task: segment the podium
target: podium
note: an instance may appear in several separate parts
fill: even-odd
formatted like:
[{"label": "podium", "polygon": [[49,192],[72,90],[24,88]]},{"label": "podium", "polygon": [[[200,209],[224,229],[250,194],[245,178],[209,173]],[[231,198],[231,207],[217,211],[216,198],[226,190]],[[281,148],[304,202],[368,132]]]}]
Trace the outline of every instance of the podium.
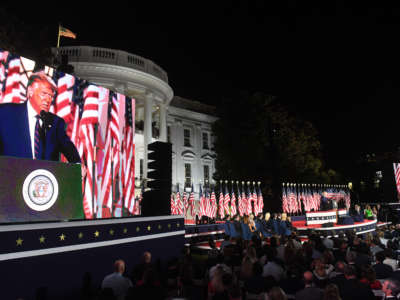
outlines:
[{"label": "podium", "polygon": [[84,219],[82,196],[82,191],[81,168],[80,164],[73,164],[50,161],[11,157],[0,156],[0,223],[22,223],[50,221],[61,221],[79,219]]}]

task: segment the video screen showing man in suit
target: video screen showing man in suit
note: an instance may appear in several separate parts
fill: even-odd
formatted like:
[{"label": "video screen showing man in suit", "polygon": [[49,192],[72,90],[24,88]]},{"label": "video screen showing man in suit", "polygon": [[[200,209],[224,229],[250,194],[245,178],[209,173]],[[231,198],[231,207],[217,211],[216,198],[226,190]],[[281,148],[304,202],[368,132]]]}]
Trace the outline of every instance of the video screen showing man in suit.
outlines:
[{"label": "video screen showing man in suit", "polygon": [[58,161],[61,153],[72,163],[78,163],[81,161],[77,150],[65,132],[65,121],[61,118],[49,112],[50,107],[57,92],[57,87],[53,80],[43,72],[35,72],[30,77],[27,86],[27,101],[24,103],[8,103],[0,105],[0,155]]}]

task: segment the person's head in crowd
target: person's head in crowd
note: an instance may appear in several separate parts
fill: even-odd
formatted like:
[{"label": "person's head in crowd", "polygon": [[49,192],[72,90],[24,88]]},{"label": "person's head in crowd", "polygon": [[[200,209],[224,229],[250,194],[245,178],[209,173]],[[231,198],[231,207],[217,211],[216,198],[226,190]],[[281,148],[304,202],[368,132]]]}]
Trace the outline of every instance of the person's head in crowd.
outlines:
[{"label": "person's head in crowd", "polygon": [[325,287],[324,291],[323,300],[341,300],[340,293],[338,288],[337,285],[333,284],[329,284]]},{"label": "person's head in crowd", "polygon": [[311,286],[313,283],[314,277],[312,272],[311,271],[307,271],[303,273],[303,279],[305,286]]},{"label": "person's head in crowd", "polygon": [[274,236],[273,235],[270,239],[270,246],[273,247],[277,247],[278,243],[277,238]]},{"label": "person's head in crowd", "polygon": [[27,86],[27,97],[29,102],[38,115],[42,109],[47,112],[51,109],[50,108],[51,104],[55,96],[57,91],[57,87],[53,80],[42,71],[40,72],[32,73],[29,79]]},{"label": "person's head in crowd", "polygon": [[383,262],[385,259],[385,255],[384,251],[380,251],[375,254],[375,258],[377,263],[383,263]]},{"label": "person's head in crowd", "polygon": [[376,216],[378,214],[378,210],[377,210],[376,206],[374,206],[372,207],[372,211]]},{"label": "person's head in crowd", "polygon": [[255,262],[254,264],[253,262],[253,269],[252,267],[253,276],[258,277],[262,276],[263,271],[263,267],[259,262]]},{"label": "person's head in crowd", "polygon": [[285,293],[280,287],[276,286],[272,288],[271,289],[268,293],[268,299],[271,300],[287,300],[287,297]]},{"label": "person's head in crowd", "polygon": [[344,273],[346,279],[355,279],[357,274],[356,271],[355,267],[351,265],[347,265],[345,268]]},{"label": "person's head in crowd", "polygon": [[335,270],[336,272],[344,274],[346,265],[346,263],[342,261],[337,261],[335,265]]},{"label": "person's head in crowd", "polygon": [[400,291],[400,283],[398,280],[391,278],[385,280],[382,286],[382,290],[385,294],[386,297],[391,296],[397,297],[399,295]]},{"label": "person's head in crowd", "polygon": [[370,284],[375,282],[376,280],[376,273],[374,269],[370,266],[368,265],[364,265],[361,267],[361,271],[360,274],[361,278],[366,280]]},{"label": "person's head in crowd", "polygon": [[388,247],[389,248],[384,249],[384,253],[386,259],[387,258],[393,259],[393,252],[392,248]]},{"label": "person's head in crowd", "polygon": [[142,260],[145,264],[149,264],[151,263],[151,259],[152,257],[150,252],[148,251],[146,251],[143,253]]},{"label": "person's head in crowd", "polygon": [[287,214],[286,213],[282,213],[281,215],[281,219],[282,221],[286,221],[287,219]]},{"label": "person's head in crowd", "polygon": [[265,221],[269,221],[271,216],[269,212],[265,213]]},{"label": "person's head in crowd", "polygon": [[353,251],[348,251],[346,255],[346,260],[348,264],[354,264],[355,262],[356,257],[356,253]]},{"label": "person's head in crowd", "polygon": [[114,268],[114,272],[122,274],[125,272],[125,262],[122,260],[120,259],[115,261],[113,266]]}]

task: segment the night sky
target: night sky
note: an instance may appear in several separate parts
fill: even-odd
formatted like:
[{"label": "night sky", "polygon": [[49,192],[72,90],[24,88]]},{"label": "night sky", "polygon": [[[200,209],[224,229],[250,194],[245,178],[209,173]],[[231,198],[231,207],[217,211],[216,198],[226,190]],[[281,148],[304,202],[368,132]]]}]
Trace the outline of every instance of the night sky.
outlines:
[{"label": "night sky", "polygon": [[16,15],[28,23],[54,28],[54,36],[49,37],[49,46],[56,46],[58,22],[78,35],[78,40],[62,39],[62,45],[89,45],[124,50],[151,59],[168,72],[171,87],[177,95],[211,104],[217,104],[222,97],[229,97],[241,90],[271,93],[294,112],[313,122],[318,129],[328,166],[339,169],[353,162],[360,152],[377,152],[393,150],[400,144],[397,127],[398,101],[400,97],[400,2],[378,1],[374,4],[346,1],[254,1],[242,2],[221,0],[210,3],[189,1],[185,4],[174,4],[171,0],[161,6],[157,2],[144,6],[135,2],[115,5],[111,1],[90,8],[65,4],[63,12],[57,7],[55,12],[43,18],[32,12],[32,7],[17,7],[18,3],[9,5]]}]

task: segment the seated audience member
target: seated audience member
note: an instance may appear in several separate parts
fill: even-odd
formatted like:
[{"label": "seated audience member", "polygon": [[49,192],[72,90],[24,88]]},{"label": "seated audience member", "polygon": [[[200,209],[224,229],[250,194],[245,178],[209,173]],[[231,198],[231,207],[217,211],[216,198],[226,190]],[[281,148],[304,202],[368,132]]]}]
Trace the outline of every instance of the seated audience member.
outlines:
[{"label": "seated audience member", "polygon": [[371,267],[375,270],[377,280],[378,279],[384,279],[388,278],[392,275],[393,271],[392,267],[383,263],[383,262],[385,259],[384,251],[379,251],[381,252],[376,253],[375,258],[376,256],[376,264]]},{"label": "seated audience member", "polygon": [[245,280],[244,285],[245,290],[249,293],[254,294],[259,294],[263,292],[264,292],[265,279],[262,275],[263,271],[263,268],[261,264],[257,262],[255,262],[252,266],[252,274],[250,277]]},{"label": "seated audience member", "polygon": [[389,248],[388,248],[384,250],[385,257],[385,261],[384,259],[383,263],[388,265],[392,267],[393,271],[396,271],[397,267],[397,260],[393,258],[393,250]]},{"label": "seated audience member", "polygon": [[382,286],[379,280],[376,279],[376,275],[374,270],[371,266],[367,265],[365,265],[361,267],[361,271],[360,282],[364,283],[370,286],[370,288],[374,290],[378,290],[382,288]]},{"label": "seated audience member", "polygon": [[271,288],[269,292],[268,293],[268,300],[286,300],[287,298],[287,297],[284,291],[279,287],[275,286],[276,287]]},{"label": "seated audience member", "polygon": [[138,265],[134,267],[133,272],[132,270],[131,278],[133,282],[138,282],[136,281],[142,280],[144,272],[149,268],[153,268],[153,265],[151,261],[151,253],[147,251],[145,252],[144,252],[142,256],[141,261]]},{"label": "seated audience member", "polygon": [[382,287],[382,290],[385,294],[385,299],[398,299],[398,295],[400,294],[400,282],[395,279],[390,278],[390,279],[385,280]]},{"label": "seated audience member", "polygon": [[125,264],[123,260],[117,260],[114,264],[114,271],[113,273],[108,275],[103,279],[101,287],[103,289],[111,288],[113,292],[115,297],[119,300],[123,300],[125,297],[127,293],[129,288],[133,287],[131,280],[123,276],[123,274],[125,271]]},{"label": "seated audience member", "polygon": [[324,291],[323,300],[341,300],[340,295],[339,289],[338,289],[337,285],[333,284],[328,284],[325,289]]},{"label": "seated audience member", "polygon": [[276,249],[271,247],[267,247],[269,248],[266,248],[266,259],[267,261],[263,268],[263,277],[272,276],[273,276],[276,281],[278,282],[282,279],[283,279],[285,274],[284,270],[280,264],[276,262]]},{"label": "seated audience member", "polygon": [[343,300],[353,300],[357,299],[370,300],[374,300],[375,296],[369,286],[360,282],[359,281],[356,276],[356,270],[354,266],[348,265],[345,269],[345,278],[347,279],[340,283],[338,287]]},{"label": "seated audience member", "polygon": [[304,289],[301,290],[296,293],[296,300],[318,300],[322,299],[323,294],[323,290],[315,286],[314,282],[313,273],[310,271],[306,271],[303,275],[304,285]]},{"label": "seated audience member", "polygon": [[144,273],[142,280],[138,281],[135,290],[134,288],[135,292],[132,299],[149,299],[160,300],[165,298],[164,295],[163,289],[161,285],[159,280],[157,279],[157,275],[155,271],[151,268],[147,268]]},{"label": "seated audience member", "polygon": [[325,264],[322,259],[316,259],[312,264],[314,268],[313,269],[314,281],[317,287],[322,288],[323,290],[328,283],[328,274],[329,274]]}]

